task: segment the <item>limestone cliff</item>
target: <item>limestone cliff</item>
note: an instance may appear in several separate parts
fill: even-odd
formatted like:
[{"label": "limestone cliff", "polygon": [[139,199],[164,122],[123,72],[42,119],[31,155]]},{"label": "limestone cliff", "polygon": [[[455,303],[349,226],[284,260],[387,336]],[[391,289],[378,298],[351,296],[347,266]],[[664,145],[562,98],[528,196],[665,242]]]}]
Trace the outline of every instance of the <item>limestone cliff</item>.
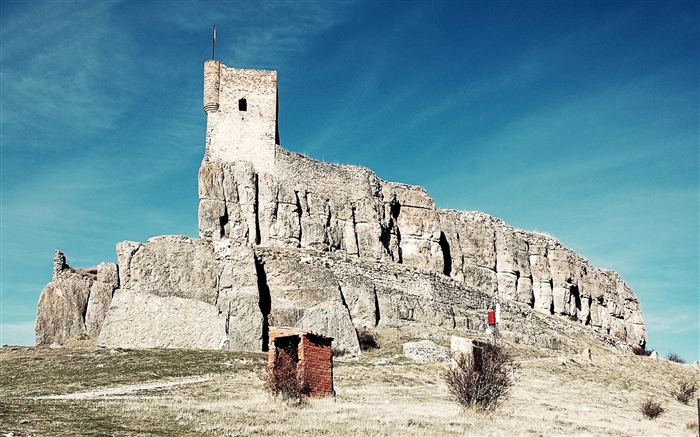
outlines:
[{"label": "limestone cliff", "polygon": [[108,311],[89,309],[97,282],[60,273],[41,295],[37,325],[37,344],[61,342],[76,332],[98,337],[98,344],[110,347],[183,347],[240,350],[265,350],[268,326],[300,326],[335,338],[334,347],[360,353],[356,328],[417,322],[461,330],[484,330],[486,311],[500,302],[502,311],[501,332],[517,341],[548,347],[567,343],[570,334],[585,335],[622,349],[647,342],[644,322],[637,298],[617,273],[592,267],[587,260],[547,235],[519,230],[485,213],[439,210],[424,188],[381,180],[368,168],[327,164],[283,149],[278,145],[276,72],[232,69],[216,61],[205,62],[204,110],[207,115],[206,147],[199,173],[199,239],[180,236],[155,237],[145,243],[123,242],[117,246],[119,278],[107,283],[113,289]]},{"label": "limestone cliff", "polygon": [[249,242],[260,247],[300,248],[342,253],[364,259],[400,264],[434,272],[487,293],[495,299],[521,302],[542,313],[569,316],[583,325],[630,343],[646,343],[646,334],[639,301],[617,273],[592,267],[587,260],[551,237],[514,228],[498,219],[479,212],[439,210],[423,188],[383,181],[366,168],[326,164],[277,148],[275,174],[257,173],[249,162],[209,162],[205,159],[200,169],[200,236],[206,239],[230,239],[241,244]]}]

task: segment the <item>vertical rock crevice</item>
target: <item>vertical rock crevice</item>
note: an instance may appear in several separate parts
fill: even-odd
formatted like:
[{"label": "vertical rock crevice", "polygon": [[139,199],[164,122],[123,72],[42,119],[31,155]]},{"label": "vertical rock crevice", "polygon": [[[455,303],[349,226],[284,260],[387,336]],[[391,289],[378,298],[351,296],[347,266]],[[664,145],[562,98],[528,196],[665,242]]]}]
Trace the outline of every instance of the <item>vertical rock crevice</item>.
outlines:
[{"label": "vertical rock crevice", "polygon": [[258,173],[254,173],[253,177],[254,187],[254,203],[253,208],[255,228],[254,230],[255,236],[254,241],[256,245],[260,245],[261,241],[260,224],[260,217],[259,210],[260,212],[259,201],[259,178]]},{"label": "vertical rock crevice", "polygon": [[376,285],[373,290],[374,303],[375,307],[375,326],[378,326],[380,322],[381,318],[379,299],[377,294]]},{"label": "vertical rock crevice", "polygon": [[357,251],[357,255],[361,256],[362,254],[360,250],[359,240],[357,230],[356,212],[356,208],[354,204],[351,207],[351,216],[353,232],[354,240],[354,244]]},{"label": "vertical rock crevice", "polygon": [[255,256],[255,268],[256,272],[259,297],[259,308],[262,316],[261,349],[262,351],[267,352],[269,347],[269,317],[271,310],[271,296],[263,261],[257,256]]},{"label": "vertical rock crevice", "polygon": [[450,277],[452,272],[452,260],[450,246],[448,242],[444,232],[440,231],[439,245],[441,249],[443,257],[443,274],[448,277]]},{"label": "vertical rock crevice", "polygon": [[307,217],[309,214],[308,207],[308,203],[305,199],[303,203],[306,205],[306,209],[302,207],[302,202],[300,198],[300,192],[296,190],[294,192],[295,195],[297,219],[299,232],[298,237],[298,247],[301,248],[304,234],[303,225],[303,216],[306,211]]}]

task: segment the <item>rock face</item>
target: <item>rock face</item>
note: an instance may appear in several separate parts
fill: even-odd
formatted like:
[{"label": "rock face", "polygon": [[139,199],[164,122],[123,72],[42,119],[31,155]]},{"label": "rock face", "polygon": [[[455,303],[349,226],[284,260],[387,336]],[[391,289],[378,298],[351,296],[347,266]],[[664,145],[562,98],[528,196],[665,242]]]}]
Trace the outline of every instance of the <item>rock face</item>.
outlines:
[{"label": "rock face", "polygon": [[69,267],[64,254],[57,250],[54,257],[53,279],[43,290],[38,304],[37,317],[35,328],[36,344],[41,345],[60,344],[73,337],[87,336],[96,337],[99,333],[115,290],[119,284],[117,274],[117,265],[112,263],[102,263],[94,270],[77,270]]},{"label": "rock face", "polygon": [[207,115],[206,149],[199,173],[199,238],[167,236],[152,238],[147,243],[123,242],[117,245],[119,269],[102,266],[94,279],[66,274],[65,260],[57,259],[54,278],[40,297],[36,344],[57,342],[83,331],[107,347],[184,347],[241,350],[265,350],[269,326],[297,326],[335,338],[334,347],[359,354],[357,329],[407,322],[419,322],[452,329],[483,330],[485,311],[500,301],[502,313],[501,332],[517,341],[549,347],[562,347],[569,334],[586,335],[622,349],[646,344],[646,332],[638,299],[617,273],[592,267],[587,260],[547,235],[516,229],[498,219],[479,212],[439,210],[424,188],[381,180],[367,168],[322,163],[279,147],[276,72],[231,69],[217,61],[205,62],[204,109]]},{"label": "rock face", "polygon": [[232,247],[227,239],[215,241],[178,236],[153,237],[147,243],[121,242],[117,247],[120,270],[120,288],[115,294],[109,313],[98,338],[98,345],[110,347],[163,347],[217,349],[228,349],[232,344],[236,350],[261,350],[263,335],[263,319],[259,305],[257,275],[253,251],[248,247]]}]

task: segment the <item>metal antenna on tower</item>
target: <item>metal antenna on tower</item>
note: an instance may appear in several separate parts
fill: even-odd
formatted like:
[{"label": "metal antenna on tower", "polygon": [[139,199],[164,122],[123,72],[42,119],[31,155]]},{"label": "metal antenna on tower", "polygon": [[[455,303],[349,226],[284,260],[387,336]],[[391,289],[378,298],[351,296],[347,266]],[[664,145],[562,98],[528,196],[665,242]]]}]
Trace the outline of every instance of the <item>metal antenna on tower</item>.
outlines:
[{"label": "metal antenna on tower", "polygon": [[215,58],[215,52],[216,34],[216,27],[217,26],[213,25],[213,31],[212,50],[212,60],[216,59]]}]

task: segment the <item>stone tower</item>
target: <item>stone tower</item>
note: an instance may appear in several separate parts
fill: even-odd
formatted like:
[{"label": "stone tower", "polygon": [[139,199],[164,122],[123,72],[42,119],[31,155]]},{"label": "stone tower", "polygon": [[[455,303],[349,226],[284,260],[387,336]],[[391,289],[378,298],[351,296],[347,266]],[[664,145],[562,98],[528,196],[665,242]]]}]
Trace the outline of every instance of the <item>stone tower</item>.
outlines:
[{"label": "stone tower", "polygon": [[275,158],[275,145],[279,143],[277,116],[278,108],[277,85],[277,72],[268,70],[240,69],[226,67],[221,61],[209,60],[204,63],[204,88],[203,109],[207,116],[205,160],[216,162],[231,162],[243,160],[251,162],[257,172],[273,172]]}]

